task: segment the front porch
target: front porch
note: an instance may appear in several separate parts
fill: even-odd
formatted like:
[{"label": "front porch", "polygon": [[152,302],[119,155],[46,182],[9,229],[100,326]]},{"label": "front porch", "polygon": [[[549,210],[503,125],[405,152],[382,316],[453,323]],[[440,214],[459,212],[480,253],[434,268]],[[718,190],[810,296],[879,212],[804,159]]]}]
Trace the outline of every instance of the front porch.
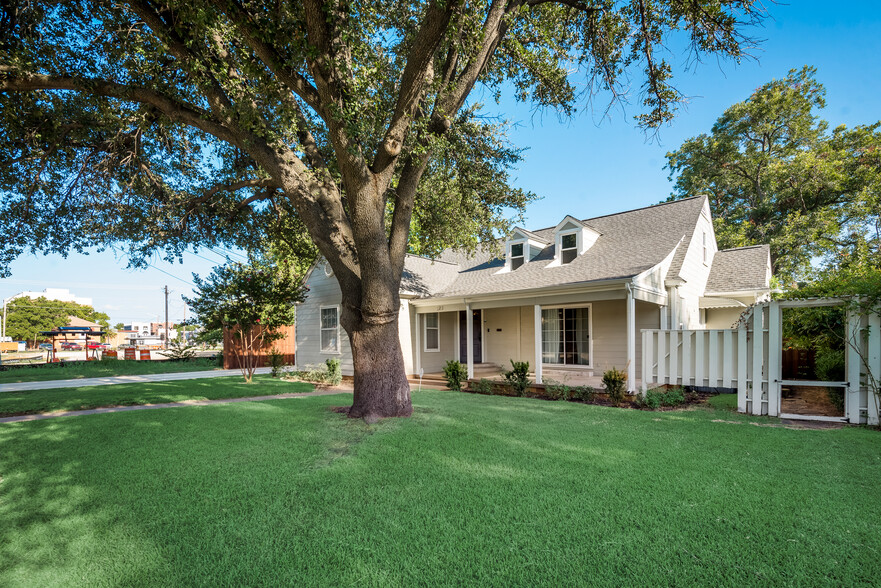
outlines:
[{"label": "front porch", "polygon": [[511,369],[511,361],[529,362],[531,377],[536,384],[558,382],[573,386],[589,385],[600,390],[603,371],[615,367],[628,373],[628,391],[633,392],[639,389],[641,377],[641,340],[636,338],[637,329],[659,328],[665,300],[648,301],[640,299],[637,289],[619,283],[601,290],[530,297],[501,299],[445,301],[443,305],[429,300],[412,301],[412,342],[414,375],[443,380],[443,368],[447,361],[457,360],[466,365],[468,379],[502,379],[502,373]]}]

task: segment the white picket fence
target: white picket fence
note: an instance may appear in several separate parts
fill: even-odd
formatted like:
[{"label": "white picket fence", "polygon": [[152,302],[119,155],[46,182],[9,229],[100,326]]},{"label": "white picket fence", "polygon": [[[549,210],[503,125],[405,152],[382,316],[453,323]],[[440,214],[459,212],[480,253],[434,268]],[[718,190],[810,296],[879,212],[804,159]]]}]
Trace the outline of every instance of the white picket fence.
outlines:
[{"label": "white picket fence", "polygon": [[736,389],[738,394],[738,410],[745,413],[796,418],[800,415],[781,414],[781,386],[829,386],[845,388],[845,414],[843,418],[827,417],[823,419],[872,424],[879,423],[879,405],[877,396],[868,393],[868,372],[881,379],[881,318],[878,314],[848,315],[846,336],[856,344],[846,347],[847,382],[831,382],[787,381],[782,379],[782,310],[786,308],[826,306],[842,303],[832,298],[794,301],[773,301],[756,305],[744,325],[737,329],[691,330],[646,329],[642,331],[642,391],[661,384],[696,387]]}]

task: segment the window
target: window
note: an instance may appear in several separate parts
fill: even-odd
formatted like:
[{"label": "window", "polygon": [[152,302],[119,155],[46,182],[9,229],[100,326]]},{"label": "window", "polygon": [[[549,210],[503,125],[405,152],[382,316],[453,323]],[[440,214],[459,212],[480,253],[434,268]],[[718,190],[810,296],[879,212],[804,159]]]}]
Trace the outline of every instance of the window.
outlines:
[{"label": "window", "polygon": [[575,365],[590,366],[590,307],[579,307],[577,308],[542,308],[542,364]]},{"label": "window", "polygon": [[577,256],[577,235],[573,233],[561,235],[561,264],[567,264],[574,260]]},{"label": "window", "polygon": [[427,352],[439,352],[439,313],[428,313],[424,315],[424,338],[425,344],[423,349]]},{"label": "window", "polygon": [[333,270],[331,266],[328,262],[324,262],[324,272],[326,276],[331,277],[333,274]]},{"label": "window", "polygon": [[510,261],[511,265],[511,269],[514,270],[518,268],[524,264],[524,243],[515,243],[511,245]]},{"label": "window", "polygon": [[707,238],[707,233],[704,231],[702,235],[703,258],[703,263],[706,264],[708,263],[708,259]]},{"label": "window", "polygon": [[339,308],[335,306],[333,307],[322,307],[320,310],[320,347],[322,353],[339,353]]}]

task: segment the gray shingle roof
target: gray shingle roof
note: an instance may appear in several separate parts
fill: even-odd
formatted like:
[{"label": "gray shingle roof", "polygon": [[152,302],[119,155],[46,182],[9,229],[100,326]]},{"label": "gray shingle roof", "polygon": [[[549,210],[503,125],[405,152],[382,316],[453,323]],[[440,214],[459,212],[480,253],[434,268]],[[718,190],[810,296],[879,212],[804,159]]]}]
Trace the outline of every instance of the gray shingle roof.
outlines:
[{"label": "gray shingle roof", "polygon": [[769,289],[768,268],[770,250],[768,245],[753,246],[721,250],[715,253],[705,290],[706,294],[762,289]]},{"label": "gray shingle roof", "polygon": [[[557,267],[546,267],[554,258],[554,242],[553,227],[532,231],[538,237],[550,243],[538,256],[514,271],[498,274],[505,262],[485,249],[470,258],[459,252],[446,251],[440,258],[458,264],[454,277],[447,267],[440,270],[435,278],[420,277],[423,283],[438,286],[449,279],[448,283],[437,289],[430,287],[426,290],[436,297],[464,296],[515,291],[545,287],[632,277],[656,265],[674,250],[684,236],[692,234],[706,197],[694,197],[615,214],[586,219],[582,221],[601,234],[593,246],[569,264]],[[431,262],[422,258],[409,257],[405,266],[419,276]]]}]

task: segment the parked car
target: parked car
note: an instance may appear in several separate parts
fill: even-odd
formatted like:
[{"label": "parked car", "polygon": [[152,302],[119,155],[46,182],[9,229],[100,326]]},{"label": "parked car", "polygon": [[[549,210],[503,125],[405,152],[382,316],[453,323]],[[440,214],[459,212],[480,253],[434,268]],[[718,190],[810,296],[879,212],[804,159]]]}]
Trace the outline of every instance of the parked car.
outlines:
[{"label": "parked car", "polygon": [[82,350],[83,346],[78,343],[74,342],[64,342],[60,345],[62,350]]},{"label": "parked car", "polygon": [[99,350],[108,349],[110,344],[95,342],[89,342],[87,346],[89,350]]},{"label": "parked car", "polygon": [[38,349],[45,350],[52,350],[53,347],[51,343],[43,343],[39,344]]}]

